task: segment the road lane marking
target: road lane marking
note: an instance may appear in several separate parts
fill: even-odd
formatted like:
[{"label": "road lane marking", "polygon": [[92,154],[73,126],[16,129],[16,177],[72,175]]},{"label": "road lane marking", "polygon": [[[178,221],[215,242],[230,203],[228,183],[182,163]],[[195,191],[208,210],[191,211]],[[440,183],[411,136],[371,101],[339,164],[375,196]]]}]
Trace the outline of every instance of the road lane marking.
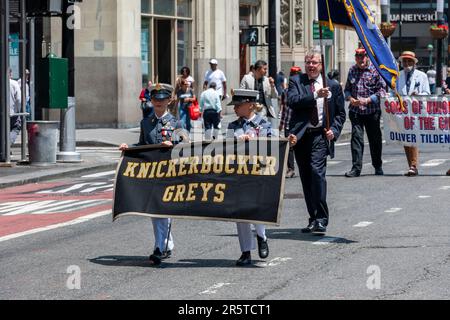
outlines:
[{"label": "road lane marking", "polygon": [[373,222],[363,221],[364,222],[359,222],[359,223],[353,226],[353,227],[360,228],[366,227],[372,224],[373,224]]},{"label": "road lane marking", "polygon": [[431,196],[427,195],[422,195],[417,197],[420,199],[424,199],[431,198]]},{"label": "road lane marking", "polygon": [[424,163],[419,165],[422,167],[435,167],[439,166],[443,164],[448,160],[446,159],[435,159],[427,161]]},{"label": "road lane marking", "polygon": [[102,172],[94,174],[83,176],[81,177],[84,178],[96,178],[112,175],[114,175],[116,171],[105,171],[107,172]]},{"label": "road lane marking", "polygon": [[385,213],[395,213],[400,211],[404,209],[400,208],[392,208],[390,209],[385,211]]},{"label": "road lane marking", "polygon": [[202,292],[199,293],[200,295],[205,294],[216,294],[218,289],[222,289],[220,288],[231,285],[231,283],[217,283],[210,287],[206,290]]},{"label": "road lane marking", "polygon": [[450,190],[450,186],[444,186],[440,188],[438,189],[440,190]]},{"label": "road lane marking", "polygon": [[346,143],[337,143],[334,145],[338,147],[341,146],[348,146],[352,143],[348,142],[344,142]]},{"label": "road lane marking", "polygon": [[333,165],[337,165],[341,163],[342,163],[342,161],[338,161],[330,160],[331,161],[327,161],[327,165],[331,166]]},{"label": "road lane marking", "polygon": [[333,237],[324,237],[320,239],[322,240],[317,241],[312,243],[314,245],[326,245],[334,243],[339,241],[340,239],[341,238]]},{"label": "road lane marking", "polygon": [[268,262],[256,263],[255,265],[259,266],[260,267],[272,267],[280,265],[280,264],[288,262],[290,260],[292,260],[292,258],[288,257],[283,258],[281,257],[276,257]]},{"label": "road lane marking", "polygon": [[0,237],[0,242],[2,242],[14,239],[21,237],[55,229],[74,225],[86,222],[106,215],[110,215],[112,213],[111,210],[107,210],[93,214],[84,216],[73,220],[68,222],[52,225],[46,227],[38,228],[30,230],[23,232],[17,233],[2,237]]}]

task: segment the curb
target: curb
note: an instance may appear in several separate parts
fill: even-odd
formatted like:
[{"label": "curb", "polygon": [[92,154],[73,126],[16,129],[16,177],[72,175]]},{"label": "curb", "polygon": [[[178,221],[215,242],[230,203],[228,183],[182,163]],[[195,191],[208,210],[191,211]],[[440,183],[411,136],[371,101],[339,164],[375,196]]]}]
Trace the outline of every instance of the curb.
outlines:
[{"label": "curb", "polygon": [[108,142],[97,140],[82,140],[80,141],[76,141],[76,146],[79,147],[117,147],[117,148],[121,145],[119,144]]},{"label": "curb", "polygon": [[95,165],[88,167],[70,169],[62,170],[60,172],[49,174],[43,174],[39,176],[27,178],[22,179],[3,183],[0,183],[0,189],[2,189],[19,186],[32,183],[36,183],[50,180],[57,179],[63,177],[68,177],[72,175],[81,175],[87,174],[91,172],[102,170],[113,170],[117,168],[117,163],[108,163],[110,164]]}]

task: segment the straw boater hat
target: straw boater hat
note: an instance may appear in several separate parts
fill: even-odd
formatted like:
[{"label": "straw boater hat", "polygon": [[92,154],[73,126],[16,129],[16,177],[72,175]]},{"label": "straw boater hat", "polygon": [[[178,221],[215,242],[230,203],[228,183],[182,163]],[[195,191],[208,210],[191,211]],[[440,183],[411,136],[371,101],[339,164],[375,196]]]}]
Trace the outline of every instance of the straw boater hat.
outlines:
[{"label": "straw boater hat", "polygon": [[418,59],[416,57],[415,53],[411,51],[404,51],[398,59],[398,60],[402,62],[404,58],[414,60],[416,64],[418,63]]}]

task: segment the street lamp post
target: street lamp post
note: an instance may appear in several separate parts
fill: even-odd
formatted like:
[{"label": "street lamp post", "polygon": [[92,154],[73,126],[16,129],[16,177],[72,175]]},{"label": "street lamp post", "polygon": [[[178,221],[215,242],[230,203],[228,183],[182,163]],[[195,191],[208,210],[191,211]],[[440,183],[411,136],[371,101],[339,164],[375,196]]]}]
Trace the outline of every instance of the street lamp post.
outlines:
[{"label": "street lamp post", "polygon": [[63,2],[62,31],[62,49],[63,57],[68,59],[69,68],[68,87],[68,91],[69,95],[68,100],[68,110],[61,110],[61,114],[60,147],[60,151],[57,155],[57,162],[80,162],[82,161],[80,153],[76,152],[76,115],[75,108],[76,104],[75,99],[75,72],[74,49],[74,42],[75,38],[74,33],[74,26],[69,22],[72,18],[72,14],[75,14],[73,1],[66,0]]},{"label": "street lamp post", "polygon": [[[381,6],[381,22],[390,22],[390,0],[381,0],[380,4]],[[390,48],[391,42],[390,38],[389,36],[386,40]]]},{"label": "street lamp post", "polygon": [[275,79],[279,68],[280,46],[280,0],[269,0],[269,62],[269,75]]},{"label": "street lamp post", "polygon": [[[436,68],[436,73],[437,71],[436,80],[436,94],[441,96],[442,92],[442,61],[443,57],[442,53],[443,45],[443,39],[438,39],[437,42],[437,47]],[[438,25],[444,22],[443,16],[444,8],[444,0],[437,0],[437,11],[436,9],[437,17],[437,21]]]},{"label": "street lamp post", "polygon": [[6,164],[10,164],[10,149],[9,132],[10,128],[9,111],[9,76],[8,78],[9,65],[9,1],[0,1],[0,43],[1,41],[0,50],[1,50],[0,55],[0,162]]}]

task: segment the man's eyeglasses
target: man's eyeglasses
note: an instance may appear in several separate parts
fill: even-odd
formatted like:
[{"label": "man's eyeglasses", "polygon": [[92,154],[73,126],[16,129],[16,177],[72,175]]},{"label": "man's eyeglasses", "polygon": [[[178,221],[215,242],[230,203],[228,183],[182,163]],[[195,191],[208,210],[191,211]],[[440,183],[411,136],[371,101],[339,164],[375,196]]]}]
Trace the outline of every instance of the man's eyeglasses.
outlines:
[{"label": "man's eyeglasses", "polygon": [[318,61],[306,61],[305,64],[308,65],[317,65],[321,63],[321,61],[317,62]]}]

